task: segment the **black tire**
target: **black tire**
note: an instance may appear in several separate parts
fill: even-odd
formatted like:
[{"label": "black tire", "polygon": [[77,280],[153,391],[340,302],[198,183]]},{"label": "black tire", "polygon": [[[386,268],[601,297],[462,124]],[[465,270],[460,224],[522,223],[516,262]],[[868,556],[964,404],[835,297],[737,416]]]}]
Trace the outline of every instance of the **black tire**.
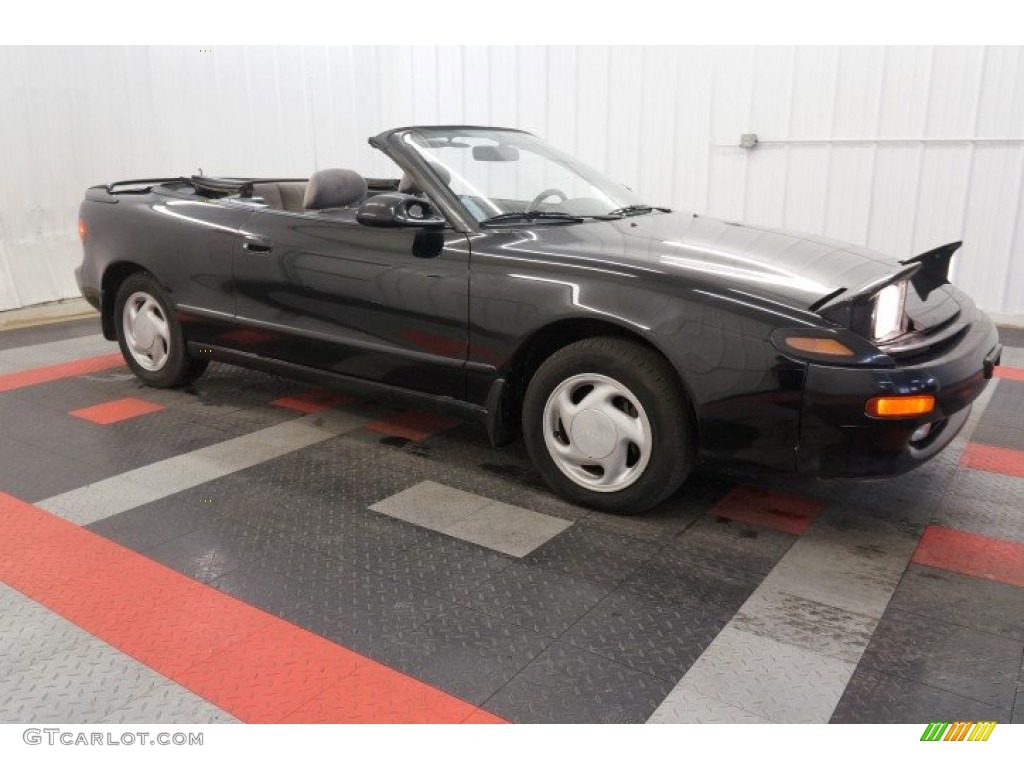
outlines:
[{"label": "black tire", "polygon": [[[637,514],[654,506],[678,490],[692,468],[696,454],[696,432],[688,401],[670,365],[655,351],[639,343],[615,337],[595,337],[570,344],[550,356],[539,368],[530,381],[523,403],[523,434],[529,455],[546,482],[560,495],[570,501],[603,511],[624,515]],[[571,478],[556,462],[546,440],[547,421],[544,409],[555,390],[576,376],[598,375],[625,386],[639,402],[649,425],[651,447],[645,464],[631,483],[620,490],[593,490]]]},{"label": "black tire", "polygon": [[[156,388],[175,388],[187,385],[201,375],[207,368],[209,360],[193,358],[189,355],[182,330],[172,311],[165,293],[157,281],[150,273],[142,271],[132,274],[123,281],[118,290],[115,300],[113,322],[121,352],[131,370],[143,383]],[[169,341],[166,345],[166,358],[156,369],[149,369],[139,362],[129,347],[125,326],[125,306],[131,297],[145,294],[151,297],[158,306],[166,325]]]}]

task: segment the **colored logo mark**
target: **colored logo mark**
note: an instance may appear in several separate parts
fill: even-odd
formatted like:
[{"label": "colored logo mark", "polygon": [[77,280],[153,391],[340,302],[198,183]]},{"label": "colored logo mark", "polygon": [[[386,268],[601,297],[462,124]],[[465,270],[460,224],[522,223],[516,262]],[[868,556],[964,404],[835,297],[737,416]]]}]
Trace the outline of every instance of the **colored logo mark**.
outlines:
[{"label": "colored logo mark", "polygon": [[995,721],[985,721],[975,722],[957,721],[955,722],[930,722],[921,737],[920,741],[987,741],[997,724]]}]

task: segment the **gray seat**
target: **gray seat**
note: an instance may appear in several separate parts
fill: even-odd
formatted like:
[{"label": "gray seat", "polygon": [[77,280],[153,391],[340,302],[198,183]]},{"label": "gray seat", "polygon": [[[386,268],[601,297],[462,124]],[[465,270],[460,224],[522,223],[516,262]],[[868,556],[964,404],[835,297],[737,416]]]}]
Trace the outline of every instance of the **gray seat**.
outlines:
[{"label": "gray seat", "polygon": [[305,190],[303,205],[304,210],[322,210],[343,208],[362,201],[366,196],[368,187],[365,179],[355,171],[347,169],[324,169],[313,173]]},{"label": "gray seat", "polygon": [[267,182],[253,184],[253,195],[261,198],[271,209],[300,212],[304,210],[303,201],[307,186],[307,182]]}]

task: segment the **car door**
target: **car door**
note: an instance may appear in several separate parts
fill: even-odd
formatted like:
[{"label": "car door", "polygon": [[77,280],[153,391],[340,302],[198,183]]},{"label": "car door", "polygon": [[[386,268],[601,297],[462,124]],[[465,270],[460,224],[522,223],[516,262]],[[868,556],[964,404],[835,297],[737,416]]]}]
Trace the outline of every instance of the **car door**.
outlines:
[{"label": "car door", "polygon": [[352,212],[295,212],[260,208],[246,221],[241,243],[233,258],[238,329],[234,343],[240,348],[262,356],[435,395],[464,398],[468,331],[469,244],[465,235],[449,230],[373,227],[356,223]]}]

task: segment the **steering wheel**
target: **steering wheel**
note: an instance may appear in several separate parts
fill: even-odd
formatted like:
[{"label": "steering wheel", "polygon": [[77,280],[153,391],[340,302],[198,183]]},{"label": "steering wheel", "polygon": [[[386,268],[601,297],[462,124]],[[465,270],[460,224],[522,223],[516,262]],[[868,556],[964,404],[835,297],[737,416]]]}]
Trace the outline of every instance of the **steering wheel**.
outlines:
[{"label": "steering wheel", "polygon": [[526,212],[534,211],[548,198],[554,195],[561,197],[560,202],[565,202],[568,198],[566,194],[559,189],[555,188],[549,188],[544,190],[535,197],[526,208]]}]

